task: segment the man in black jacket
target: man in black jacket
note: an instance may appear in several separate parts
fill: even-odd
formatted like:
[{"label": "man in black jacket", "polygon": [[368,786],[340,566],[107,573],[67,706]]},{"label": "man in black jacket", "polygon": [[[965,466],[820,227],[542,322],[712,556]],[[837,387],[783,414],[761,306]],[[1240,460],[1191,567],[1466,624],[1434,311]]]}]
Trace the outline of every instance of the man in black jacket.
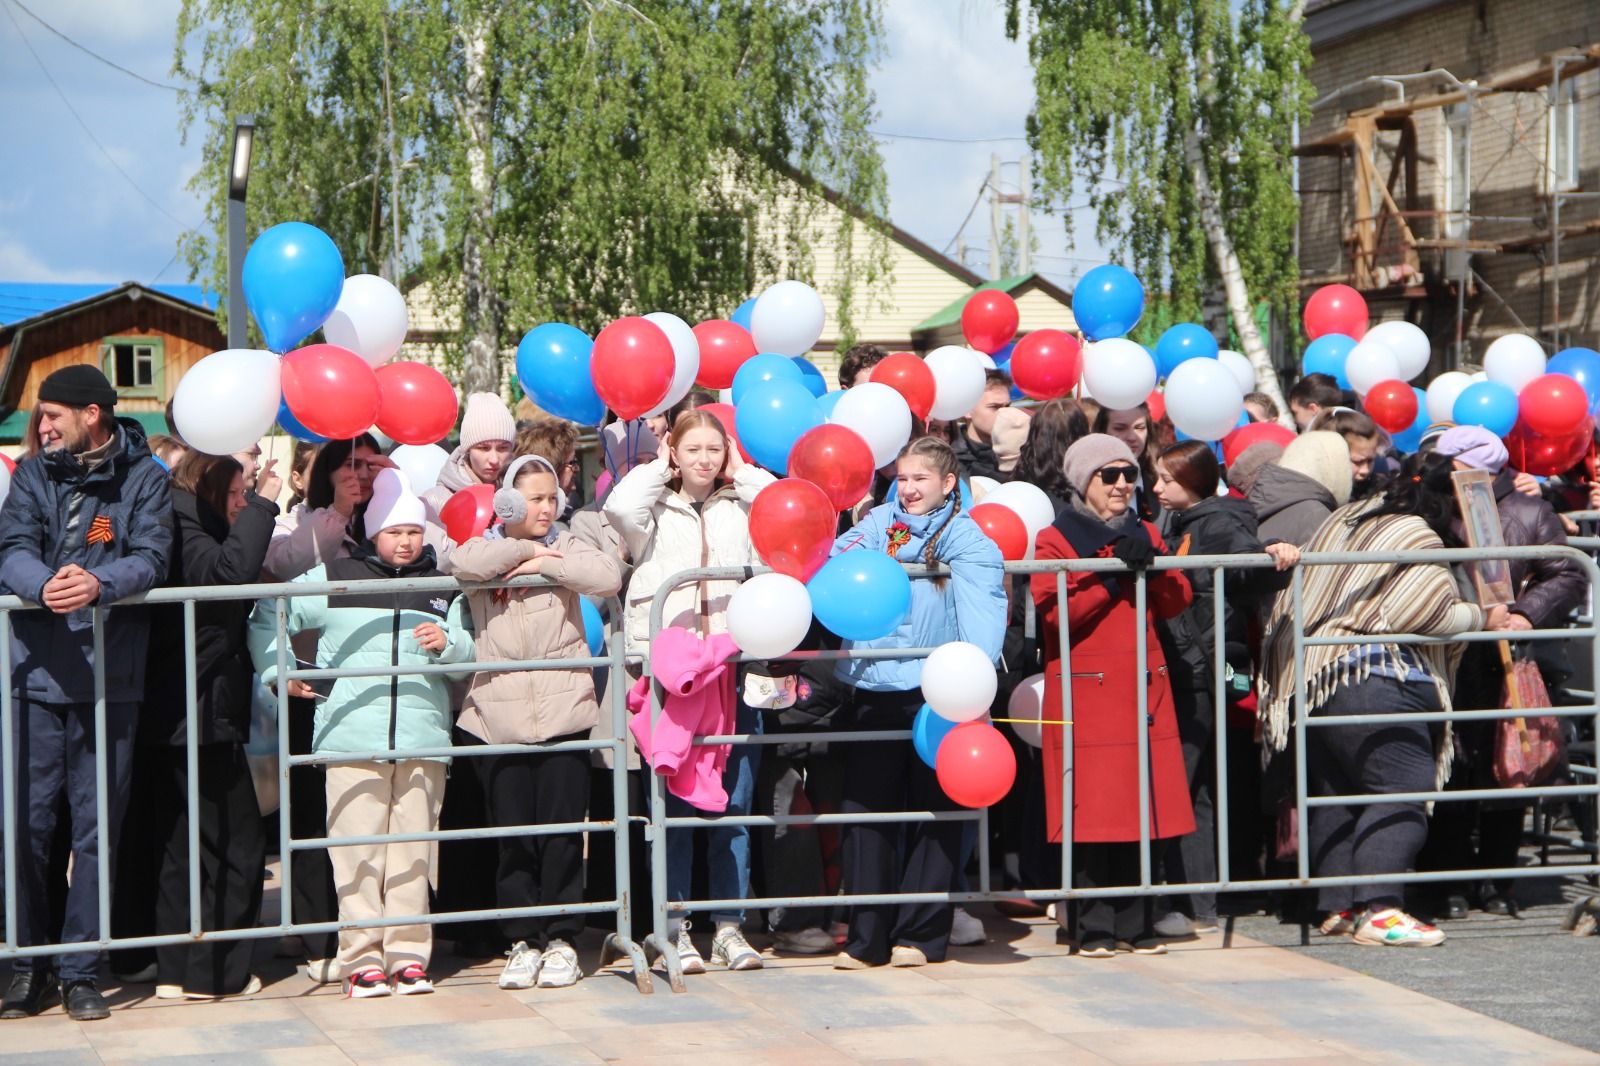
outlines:
[{"label": "man in black jacket", "polygon": [[[17,758],[12,792],[26,833],[17,849],[18,944],[54,943],[58,932],[49,928],[46,880],[58,806],[64,793],[70,810],[73,871],[60,943],[99,939],[100,831],[107,833],[106,861],[111,864],[127,798],[137,703],[142,694],[149,624],[143,607],[99,608],[151,588],[165,575],[171,540],[171,508],[166,472],[152,458],[138,422],[113,416],[117,395],[103,374],[91,365],[71,365],[49,374],[39,389],[40,433],[46,449],[18,465],[0,517],[0,579],[6,591],[45,608],[12,615],[12,687]],[[60,988],[67,1011],[76,1020],[96,1020],[109,1015],[96,984],[100,953],[91,949],[59,957]],[[18,961],[0,1011],[0,1018],[22,1018],[38,1013],[50,995],[49,962],[37,957]],[[106,806],[109,824],[101,828],[97,820],[96,670],[104,677]],[[95,663],[95,615],[102,615],[103,661]]]},{"label": "man in black jacket", "polygon": [[978,403],[969,414],[961,431],[952,442],[963,478],[969,480],[977,475],[1001,482],[1009,480],[1016,456],[1011,456],[1012,463],[1004,470],[992,435],[1000,412],[1011,405],[1011,381],[1002,370],[989,370],[986,374],[985,389]]}]

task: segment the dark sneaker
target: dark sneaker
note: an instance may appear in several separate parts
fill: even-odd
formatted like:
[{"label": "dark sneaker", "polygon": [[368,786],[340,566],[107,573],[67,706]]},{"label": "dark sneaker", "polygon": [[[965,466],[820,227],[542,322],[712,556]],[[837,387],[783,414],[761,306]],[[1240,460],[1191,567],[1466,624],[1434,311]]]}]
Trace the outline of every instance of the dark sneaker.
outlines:
[{"label": "dark sneaker", "polygon": [[80,979],[62,982],[61,993],[64,1007],[68,1016],[77,1021],[91,1021],[109,1018],[110,1010],[93,980]]},{"label": "dark sneaker", "polygon": [[47,1005],[55,986],[47,974],[36,973],[32,971],[21,971],[13,975],[0,1006],[0,1019],[12,1020],[35,1016]]}]

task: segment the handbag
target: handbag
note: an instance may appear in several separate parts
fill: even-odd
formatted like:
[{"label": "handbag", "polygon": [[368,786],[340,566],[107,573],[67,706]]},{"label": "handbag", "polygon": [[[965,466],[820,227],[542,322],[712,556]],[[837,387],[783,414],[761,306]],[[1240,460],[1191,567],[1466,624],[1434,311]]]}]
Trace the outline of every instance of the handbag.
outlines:
[{"label": "handbag", "polygon": [[[1495,722],[1492,768],[1495,780],[1502,788],[1521,788],[1540,785],[1564,774],[1567,767],[1566,751],[1559,718],[1547,715],[1521,716]],[[1530,659],[1513,660],[1508,643],[1499,642],[1506,676],[1501,706],[1517,710],[1545,708],[1553,706],[1537,664]]]}]

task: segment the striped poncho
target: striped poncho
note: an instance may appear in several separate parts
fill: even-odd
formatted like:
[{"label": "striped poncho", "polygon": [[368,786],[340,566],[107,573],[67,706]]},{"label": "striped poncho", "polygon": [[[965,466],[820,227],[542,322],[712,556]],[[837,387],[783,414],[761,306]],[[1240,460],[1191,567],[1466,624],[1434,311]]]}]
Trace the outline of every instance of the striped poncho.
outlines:
[{"label": "striped poncho", "polygon": [[[1363,682],[1377,661],[1402,664],[1400,645],[1381,640],[1389,634],[1448,635],[1482,628],[1484,615],[1479,605],[1460,599],[1452,571],[1444,564],[1369,563],[1308,566],[1302,576],[1302,607],[1306,637],[1374,637],[1381,656],[1349,659],[1355,644],[1304,648],[1307,713],[1316,711],[1343,685]],[[1262,672],[1258,682],[1258,701],[1266,744],[1272,752],[1286,748],[1291,723],[1290,710],[1297,686],[1292,588],[1286,588],[1276,596],[1263,638]],[[1304,549],[1308,552],[1347,552],[1380,553],[1443,548],[1440,538],[1421,518],[1402,515],[1380,516],[1351,527],[1350,521],[1377,501],[1354,502],[1332,513]],[[1408,655],[1432,677],[1443,709],[1451,709],[1450,688],[1464,647],[1461,643],[1408,645]],[[1436,755],[1436,777],[1440,786],[1448,773],[1450,744],[1448,724]]]}]

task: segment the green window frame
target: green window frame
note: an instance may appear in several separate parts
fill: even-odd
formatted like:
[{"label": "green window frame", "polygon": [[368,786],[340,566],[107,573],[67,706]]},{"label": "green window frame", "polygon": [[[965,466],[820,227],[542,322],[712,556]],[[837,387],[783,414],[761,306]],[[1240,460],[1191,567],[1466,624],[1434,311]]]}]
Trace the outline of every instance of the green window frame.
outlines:
[{"label": "green window frame", "polygon": [[164,339],[156,336],[136,335],[106,337],[101,344],[102,370],[122,397],[151,397],[159,399],[164,395]]}]

